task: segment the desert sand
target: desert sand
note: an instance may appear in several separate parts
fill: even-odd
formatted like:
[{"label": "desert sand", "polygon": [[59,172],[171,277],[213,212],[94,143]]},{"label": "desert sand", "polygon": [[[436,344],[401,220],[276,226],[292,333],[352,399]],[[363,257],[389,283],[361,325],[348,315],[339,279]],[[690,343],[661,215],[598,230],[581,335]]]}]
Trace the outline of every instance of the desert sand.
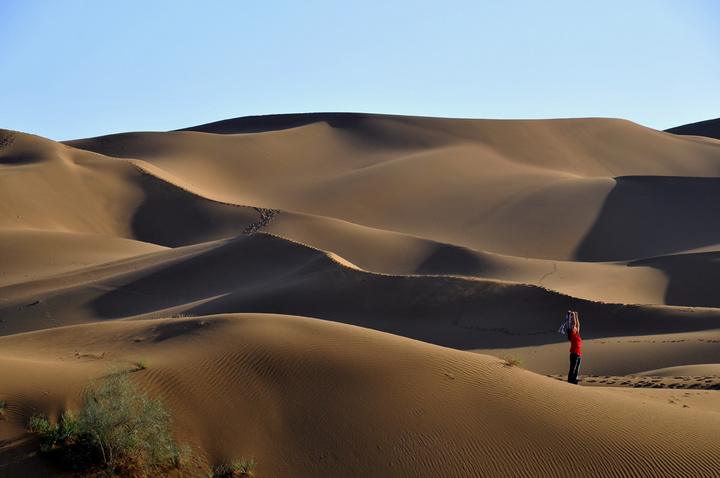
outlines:
[{"label": "desert sand", "polygon": [[[0,401],[0,476],[60,476],[64,473],[39,453],[37,437],[27,432],[28,419],[37,411],[56,421],[63,410],[78,410],[90,378],[101,378],[111,364],[128,367],[142,388],[163,398],[175,415],[174,437],[193,448],[192,463],[177,475],[202,477],[212,466],[254,456],[256,477],[581,476],[720,476],[720,186],[720,141],[686,128],[675,135],[617,119],[477,120],[329,113],[239,118],[170,132],[136,132],[62,142],[0,129]],[[579,386],[566,383],[569,343],[557,330],[568,308],[579,312],[584,347]],[[522,357],[523,367],[507,365],[504,354]]]}]

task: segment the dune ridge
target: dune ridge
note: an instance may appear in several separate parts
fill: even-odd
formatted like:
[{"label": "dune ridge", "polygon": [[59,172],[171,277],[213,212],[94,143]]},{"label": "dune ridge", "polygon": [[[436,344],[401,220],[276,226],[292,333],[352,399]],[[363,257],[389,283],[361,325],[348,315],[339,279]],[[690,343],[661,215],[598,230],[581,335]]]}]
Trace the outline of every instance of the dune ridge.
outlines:
[{"label": "dune ridge", "polygon": [[[720,346],[720,305],[714,286],[719,276],[720,140],[660,132],[616,119],[470,120],[339,113],[316,113],[240,118],[168,132],[133,132],[59,143],[24,133],[0,130],[0,354],[5,365],[0,376],[7,408],[0,413],[0,475],[49,476],[60,472],[38,455],[24,425],[35,409],[56,420],[63,409],[77,409],[89,377],[102,375],[110,362],[134,368],[144,358],[151,366],[132,375],[152,393],[164,396],[176,415],[175,437],[192,445],[196,472],[242,457],[257,457],[256,476],[709,476],[720,467],[717,441]],[[585,350],[580,388],[562,382],[569,345],[556,330],[568,308],[580,311]],[[526,371],[496,358],[504,351],[524,356]],[[698,385],[678,394],[683,381]],[[650,397],[643,389],[665,387]],[[574,437],[568,460],[568,436]]]}]

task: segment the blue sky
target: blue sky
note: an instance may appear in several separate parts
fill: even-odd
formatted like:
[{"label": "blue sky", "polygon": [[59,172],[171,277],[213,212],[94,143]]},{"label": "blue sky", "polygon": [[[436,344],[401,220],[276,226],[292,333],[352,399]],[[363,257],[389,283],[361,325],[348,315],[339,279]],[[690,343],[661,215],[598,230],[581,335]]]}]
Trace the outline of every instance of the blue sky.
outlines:
[{"label": "blue sky", "polygon": [[473,118],[621,117],[658,130],[720,116],[720,2],[710,0],[476,1],[374,1],[191,1],[5,0],[0,7],[0,92],[0,128],[19,130],[60,141],[130,131],[164,131],[247,115],[325,111],[342,111]]}]

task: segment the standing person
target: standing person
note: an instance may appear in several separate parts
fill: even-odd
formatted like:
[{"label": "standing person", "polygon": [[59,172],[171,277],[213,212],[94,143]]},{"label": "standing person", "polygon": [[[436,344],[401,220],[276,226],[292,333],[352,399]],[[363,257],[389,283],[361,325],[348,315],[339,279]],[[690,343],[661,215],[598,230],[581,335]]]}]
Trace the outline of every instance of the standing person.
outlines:
[{"label": "standing person", "polygon": [[572,325],[568,332],[568,335],[571,343],[570,350],[570,367],[568,377],[568,383],[578,384],[578,378],[579,369],[582,357],[581,352],[581,346],[582,340],[579,334],[580,326],[577,312],[572,312]]}]

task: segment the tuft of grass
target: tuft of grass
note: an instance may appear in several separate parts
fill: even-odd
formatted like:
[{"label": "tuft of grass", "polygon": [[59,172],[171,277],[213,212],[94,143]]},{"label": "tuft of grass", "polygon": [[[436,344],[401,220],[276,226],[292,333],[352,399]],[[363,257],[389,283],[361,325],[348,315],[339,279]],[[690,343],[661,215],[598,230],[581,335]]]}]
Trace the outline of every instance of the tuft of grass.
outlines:
[{"label": "tuft of grass", "polygon": [[514,355],[507,352],[503,352],[500,358],[505,361],[506,365],[511,367],[513,366],[524,367],[524,358],[519,355]]},{"label": "tuft of grass", "polygon": [[7,404],[4,400],[0,400],[0,411],[4,411],[7,405]]},{"label": "tuft of grass", "polygon": [[225,478],[249,476],[251,471],[256,467],[256,461],[254,457],[250,460],[245,460],[244,458],[240,460],[236,460],[228,464],[223,464],[213,468],[207,476],[207,478]]},{"label": "tuft of grass", "polygon": [[143,370],[147,368],[148,366],[148,362],[146,358],[144,358],[138,363],[139,370]]},{"label": "tuft of grass", "polygon": [[150,398],[146,393],[141,393],[130,377],[130,370],[119,370],[113,367],[103,380],[91,383],[85,392],[83,409],[76,414],[65,411],[58,424],[51,424],[42,415],[36,414],[31,417],[28,428],[40,436],[40,450],[64,465],[76,470],[97,467],[119,474],[156,474],[162,470],[181,465],[189,455],[189,447],[176,445],[171,436],[172,419],[171,412],[164,406],[161,397]]}]

